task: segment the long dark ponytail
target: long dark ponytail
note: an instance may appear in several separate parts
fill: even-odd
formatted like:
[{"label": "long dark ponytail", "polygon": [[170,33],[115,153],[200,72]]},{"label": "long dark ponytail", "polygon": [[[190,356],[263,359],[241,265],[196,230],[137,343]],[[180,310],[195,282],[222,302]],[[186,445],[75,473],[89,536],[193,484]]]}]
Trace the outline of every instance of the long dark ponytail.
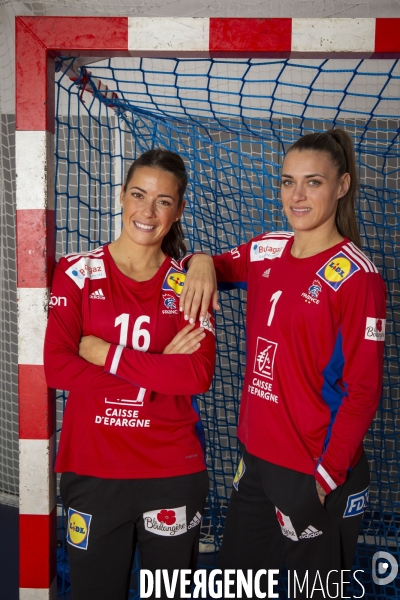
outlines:
[{"label": "long dark ponytail", "polygon": [[[135,160],[130,167],[126,176],[124,187],[124,193],[126,190],[129,182],[136,170],[142,167],[150,167],[159,169],[174,174],[177,183],[179,196],[178,205],[178,209],[182,204],[188,180],[185,165],[181,157],[176,153],[163,149],[157,148],[148,151],[144,153]],[[164,253],[176,260],[182,257],[186,254],[186,247],[184,243],[184,233],[180,219],[173,223],[169,231],[162,241],[161,248]]]},{"label": "long dark ponytail", "polygon": [[300,138],[289,148],[288,152],[295,150],[301,151],[308,150],[324,152],[329,156],[336,167],[338,178],[348,172],[350,176],[350,185],[349,189],[345,195],[339,199],[336,214],[335,220],[338,231],[344,237],[348,238],[359,247],[361,247],[361,241],[357,223],[356,212],[358,181],[353,143],[349,134],[342,129],[338,128],[329,130],[323,133],[316,133],[308,134]]}]

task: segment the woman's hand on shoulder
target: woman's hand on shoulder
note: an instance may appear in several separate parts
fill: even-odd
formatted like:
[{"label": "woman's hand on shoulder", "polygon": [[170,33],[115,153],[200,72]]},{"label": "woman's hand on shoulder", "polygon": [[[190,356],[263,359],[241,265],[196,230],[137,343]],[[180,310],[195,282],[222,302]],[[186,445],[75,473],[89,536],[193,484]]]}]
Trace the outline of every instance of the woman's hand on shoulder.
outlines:
[{"label": "woman's hand on shoulder", "polygon": [[190,323],[194,323],[200,310],[200,318],[205,318],[211,302],[214,309],[219,310],[216,274],[212,258],[204,254],[197,254],[192,256],[188,263],[188,269],[180,298],[180,310],[184,312],[185,317]]},{"label": "woman's hand on shoulder", "polygon": [[104,366],[106,361],[107,355],[111,344],[95,336],[91,335],[82,337],[79,346],[79,356],[89,362],[95,365],[100,366]]},{"label": "woman's hand on shoulder", "polygon": [[204,327],[196,328],[194,323],[186,326],[176,334],[172,341],[167,345],[162,354],[192,354],[200,347],[201,343],[205,336]]}]

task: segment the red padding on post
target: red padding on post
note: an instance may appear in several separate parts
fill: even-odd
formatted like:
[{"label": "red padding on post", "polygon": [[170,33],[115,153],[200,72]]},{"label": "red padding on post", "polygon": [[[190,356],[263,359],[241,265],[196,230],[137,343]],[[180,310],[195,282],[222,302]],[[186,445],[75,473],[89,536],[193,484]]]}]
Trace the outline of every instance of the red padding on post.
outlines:
[{"label": "red padding on post", "polygon": [[292,21],[290,18],[263,19],[230,18],[210,18],[210,54],[214,55],[219,52],[229,52],[234,54],[239,53],[244,53],[248,56],[255,55],[271,55],[279,57],[289,56],[291,49]]},{"label": "red padding on post", "polygon": [[24,22],[24,18],[16,17],[16,130],[35,130],[40,131],[47,130],[53,132],[55,127],[54,120],[55,89],[54,82],[54,60],[47,56],[46,46],[41,43],[39,39],[33,36]]},{"label": "red padding on post", "polygon": [[55,390],[49,389],[45,380],[44,369],[42,365],[20,365],[18,367],[19,400],[19,435],[20,439],[49,439],[55,431]]},{"label": "red padding on post", "polygon": [[46,131],[54,132],[54,118],[55,91],[54,81],[55,73],[54,56],[61,54],[76,56],[129,56],[128,47],[128,18],[104,17],[16,17],[16,129],[28,131]]},{"label": "red padding on post", "polygon": [[50,588],[51,584],[54,579],[56,572],[56,506],[50,515],[20,515],[19,521],[20,531],[20,588]]},{"label": "red padding on post", "polygon": [[[55,244],[55,211],[42,209],[26,209],[17,211],[16,231],[17,235],[17,283],[18,287],[27,288],[38,288],[50,286],[54,266]],[[46,255],[47,261],[42,260]]]},{"label": "red padding on post", "polygon": [[376,18],[375,39],[375,54],[382,54],[396,57],[400,56],[400,18]]},{"label": "red padding on post", "polygon": [[17,17],[40,43],[49,50],[59,50],[71,52],[75,56],[102,56],[102,52],[107,56],[129,56],[128,49],[128,17],[71,17]]}]

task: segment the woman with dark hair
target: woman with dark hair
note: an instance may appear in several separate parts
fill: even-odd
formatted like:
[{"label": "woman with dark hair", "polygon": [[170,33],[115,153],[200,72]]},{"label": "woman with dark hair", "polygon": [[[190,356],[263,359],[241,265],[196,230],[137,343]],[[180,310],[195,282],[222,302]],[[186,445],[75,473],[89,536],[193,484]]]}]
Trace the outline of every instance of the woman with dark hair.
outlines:
[{"label": "woman with dark hair", "polygon": [[[208,302],[214,290],[214,265],[217,279],[226,282],[246,282],[248,291],[246,316],[247,362],[238,429],[243,458],[234,481],[219,563],[222,568],[239,569],[281,568],[283,561],[302,583],[307,573],[309,584],[302,591],[290,589],[291,597],[333,597],[342,570],[351,569],[362,516],[368,499],[369,469],[362,445],[363,438],[374,416],[381,395],[386,303],[385,285],[375,266],[361,251],[355,212],[357,183],[354,152],[350,137],[343,130],[336,129],[321,133],[305,135],[288,150],[282,167],[281,198],[283,210],[294,232],[274,232],[263,234],[230,252],[213,258],[198,254],[190,259],[188,277],[180,300],[187,319],[196,313],[205,287],[203,302]],[[318,574],[322,582],[316,581],[313,595],[308,595]]]},{"label": "woman with dark hair", "polygon": [[196,569],[201,516],[208,488],[201,427],[194,395],[208,390],[213,375],[215,352],[214,331],[210,314],[203,328],[198,323],[186,325],[177,307],[186,273],[178,262],[185,252],[180,219],[185,205],[184,196],[187,180],[184,163],[178,154],[156,148],[140,156],[130,168],[120,195],[123,227],[119,239],[92,251],[64,256],[57,264],[51,291],[61,302],[52,303],[45,342],[45,371],[49,387],[69,390],[55,469],[61,474],[60,492],[68,518],[67,537],[74,600],[101,599],[123,600],[127,597],[131,566],[137,540],[141,567],[150,570]]}]

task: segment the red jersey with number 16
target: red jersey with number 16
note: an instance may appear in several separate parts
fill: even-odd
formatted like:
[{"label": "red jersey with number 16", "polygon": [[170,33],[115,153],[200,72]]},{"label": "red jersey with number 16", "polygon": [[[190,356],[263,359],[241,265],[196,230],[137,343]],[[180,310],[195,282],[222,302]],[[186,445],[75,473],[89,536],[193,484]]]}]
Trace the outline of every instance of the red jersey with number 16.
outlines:
[{"label": "red jersey with number 16", "polygon": [[[213,375],[215,352],[215,338],[212,316],[204,324],[206,336],[198,350],[190,355],[162,355],[163,350],[185,324],[179,309],[179,297],[186,274],[178,263],[167,257],[155,276],[148,281],[136,282],[124,275],[116,266],[106,245],[92,252],[65,256],[59,261],[54,274],[45,344],[45,372],[49,387],[70,390],[64,416],[56,467],[57,472],[73,471],[79,474],[107,478],[144,478],[167,477],[194,473],[205,469],[203,450],[199,437],[198,416],[193,395],[207,391]],[[111,343],[104,368],[94,365],[79,357],[78,349],[81,336],[93,335]]]},{"label": "red jersey with number 16", "polygon": [[249,452],[269,462],[315,476],[327,493],[345,481],[347,470],[356,464],[362,451],[362,441],[376,411],[381,393],[386,307],[386,291],[384,283],[372,262],[348,239],[324,252],[308,258],[296,259],[290,254],[294,235],[286,232],[262,234],[228,253],[214,257],[218,280],[228,282],[246,282],[248,291],[247,306],[247,364],[239,419],[238,436]]}]

